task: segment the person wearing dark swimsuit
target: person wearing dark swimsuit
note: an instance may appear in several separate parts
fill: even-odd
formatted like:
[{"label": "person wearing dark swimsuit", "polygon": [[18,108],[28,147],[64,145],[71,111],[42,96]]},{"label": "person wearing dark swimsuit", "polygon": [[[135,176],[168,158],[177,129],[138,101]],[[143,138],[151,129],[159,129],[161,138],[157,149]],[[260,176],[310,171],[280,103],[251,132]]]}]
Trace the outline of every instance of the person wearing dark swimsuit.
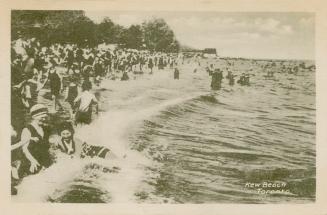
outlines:
[{"label": "person wearing dark swimsuit", "polygon": [[22,147],[22,150],[24,155],[22,164],[21,169],[23,175],[34,174],[40,171],[41,169],[49,167],[51,164],[51,157],[49,151],[50,146],[49,141],[49,137],[50,133],[48,128],[45,123],[48,115],[48,108],[41,104],[36,104],[31,108],[30,112],[32,119],[31,123],[24,128],[21,135],[21,141],[25,143]]}]

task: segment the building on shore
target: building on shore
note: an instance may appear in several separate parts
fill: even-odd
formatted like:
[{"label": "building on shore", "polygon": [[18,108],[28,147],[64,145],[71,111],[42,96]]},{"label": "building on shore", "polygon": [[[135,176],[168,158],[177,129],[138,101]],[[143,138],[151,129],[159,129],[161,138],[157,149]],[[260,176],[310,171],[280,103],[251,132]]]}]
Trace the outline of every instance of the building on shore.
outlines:
[{"label": "building on shore", "polygon": [[217,52],[215,48],[204,48],[206,49],[202,50],[203,57],[206,58],[216,58],[218,57]]}]

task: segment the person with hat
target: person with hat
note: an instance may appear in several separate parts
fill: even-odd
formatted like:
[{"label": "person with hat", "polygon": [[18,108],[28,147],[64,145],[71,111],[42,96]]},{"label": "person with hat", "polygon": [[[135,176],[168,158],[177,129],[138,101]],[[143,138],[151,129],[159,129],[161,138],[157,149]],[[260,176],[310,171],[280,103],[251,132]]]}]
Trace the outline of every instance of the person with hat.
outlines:
[{"label": "person with hat", "polygon": [[76,151],[76,147],[74,137],[73,139],[74,133],[74,129],[72,125],[68,122],[64,122],[60,124],[58,129],[60,137],[60,138],[61,139],[56,141],[56,145],[62,152],[67,154],[70,155],[74,154]]},{"label": "person with hat", "polygon": [[50,167],[51,161],[49,150],[50,146],[49,141],[49,130],[46,124],[46,122],[48,115],[48,111],[47,107],[41,104],[35,104],[30,110],[30,114],[32,119],[30,124],[29,124],[22,130],[21,137],[21,141],[25,143],[22,147],[22,152],[23,150],[24,157],[21,168],[24,174],[31,174],[39,172],[43,168]]},{"label": "person with hat", "polygon": [[59,134],[59,138],[55,141],[55,144],[60,151],[65,154],[70,155],[72,158],[76,156],[80,158],[91,157],[91,158],[96,157],[107,159],[111,159],[116,157],[111,151],[111,150],[103,146],[97,146],[88,144],[74,137],[75,130],[74,129],[71,123],[66,121],[59,124],[58,130]]}]

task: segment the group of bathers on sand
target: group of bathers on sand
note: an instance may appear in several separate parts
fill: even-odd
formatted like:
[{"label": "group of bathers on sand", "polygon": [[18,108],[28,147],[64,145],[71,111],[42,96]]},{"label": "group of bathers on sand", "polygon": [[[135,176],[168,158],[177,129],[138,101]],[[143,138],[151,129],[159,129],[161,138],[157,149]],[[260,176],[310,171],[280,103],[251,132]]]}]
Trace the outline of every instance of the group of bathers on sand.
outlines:
[{"label": "group of bathers on sand", "polygon": [[[92,90],[92,84],[99,84],[102,78],[114,79],[121,74],[121,81],[129,80],[129,73],[143,72],[145,67],[152,74],[154,66],[161,70],[168,66],[172,69],[176,64],[176,56],[171,54],[120,49],[112,50],[77,46],[76,44],[53,44],[49,46],[43,46],[34,38],[26,39],[22,38],[12,42],[11,82],[12,90],[12,143],[11,147],[12,153],[12,191],[14,195],[17,191],[15,187],[25,176],[38,173],[55,162],[55,154],[59,151],[70,156],[79,158],[90,157],[108,158],[113,157],[113,153],[106,147],[93,145],[77,140],[74,136],[76,125],[90,124],[95,106],[97,112],[99,102]],[[64,91],[66,91],[64,101],[69,104],[70,117],[64,119],[59,115],[64,115],[67,109],[62,101]],[[47,102],[47,95],[43,88],[49,89],[49,98],[53,103]],[[54,112],[49,108],[53,106]]]}]

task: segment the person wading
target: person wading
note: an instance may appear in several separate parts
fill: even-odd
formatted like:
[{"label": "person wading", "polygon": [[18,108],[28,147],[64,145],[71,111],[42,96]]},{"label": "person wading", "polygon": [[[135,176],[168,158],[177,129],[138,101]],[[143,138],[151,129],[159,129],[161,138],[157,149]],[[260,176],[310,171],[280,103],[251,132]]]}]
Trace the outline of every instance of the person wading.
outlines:
[{"label": "person wading", "polygon": [[220,90],[221,88],[222,79],[223,79],[222,71],[218,69],[215,69],[213,73],[212,72],[212,77],[211,86],[212,90]]},{"label": "person wading", "polygon": [[87,81],[84,81],[82,85],[82,92],[74,101],[76,109],[75,122],[77,124],[89,124],[91,123],[92,115],[92,104],[98,104],[98,100],[96,99],[95,95],[88,91],[91,90],[92,86],[91,82]]}]

